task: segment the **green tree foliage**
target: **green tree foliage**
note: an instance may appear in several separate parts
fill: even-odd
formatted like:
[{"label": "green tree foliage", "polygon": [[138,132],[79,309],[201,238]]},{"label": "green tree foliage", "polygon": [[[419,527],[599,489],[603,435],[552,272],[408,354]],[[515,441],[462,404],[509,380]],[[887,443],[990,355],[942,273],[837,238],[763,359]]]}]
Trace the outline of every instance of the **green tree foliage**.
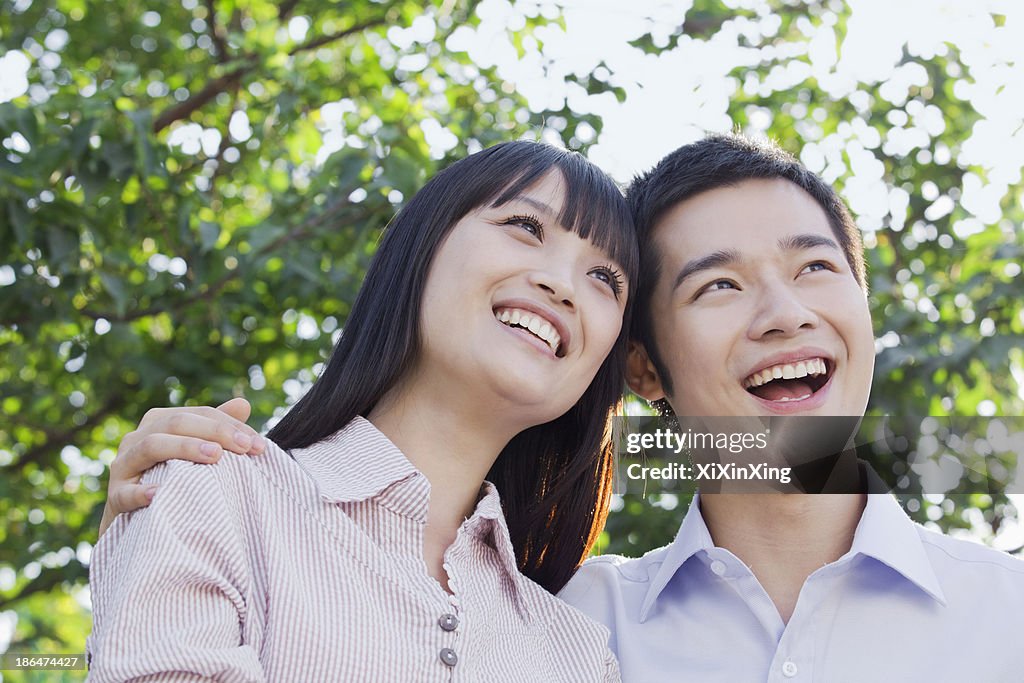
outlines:
[{"label": "green tree foliage", "polygon": [[599,119],[558,111],[532,112],[492,66],[486,69],[449,45],[456,31],[490,30],[512,50],[546,20],[530,7],[519,31],[484,25],[473,2],[352,1],[341,4],[236,0],[142,3],[55,1],[0,3],[0,55],[17,48],[31,56],[30,91],[0,106],[0,263],[4,280],[0,301],[0,378],[3,421],[0,425],[0,611],[15,609],[20,624],[10,651],[81,651],[86,629],[69,630],[55,619],[87,577],[87,560],[103,501],[101,478],[122,435],[152,406],[217,403],[244,391],[260,424],[311,380],[343,323],[381,231],[401,203],[441,166],[480,148],[542,129],[545,120],[562,116],[600,129]]},{"label": "green tree foliage", "polygon": [[[200,0],[160,3],[71,0],[1,0],[0,57],[14,49],[29,57],[28,89],[0,99],[0,510],[0,611],[18,615],[12,651],[81,651],[88,621],[84,586],[102,504],[104,472],[122,435],[153,406],[211,404],[242,393],[254,403],[254,424],[264,424],[311,382],[343,322],[378,238],[394,211],[438,168],[484,146],[523,135],[554,137],[584,152],[591,136],[574,137],[583,122],[600,134],[601,119],[569,109],[533,111],[500,68],[470,57],[459,45],[466,31],[488,32],[512,60],[536,53],[540,27],[559,18],[527,2],[515,26],[496,25],[476,2]],[[1002,195],[998,218],[977,220],[958,202],[967,185],[988,180],[984,163],[955,161],[979,114],[957,89],[973,75],[953,48],[940,55],[904,54],[900,65],[913,65],[912,84],[894,97],[886,81],[861,84],[856,97],[833,97],[809,74],[772,88],[768,75],[810,63],[806,49],[808,30],[826,21],[824,7],[779,3],[774,33],[746,35],[743,46],[760,56],[733,74],[738,87],[727,113],[738,126],[768,132],[814,167],[818,156],[829,160],[825,175],[846,191],[865,167],[907,196],[899,227],[887,216],[869,228],[872,306],[881,347],[875,384],[876,410],[896,414],[977,414],[988,400],[999,414],[1021,414],[1021,403],[1010,365],[1020,368],[1021,308],[1018,300],[1021,255],[1019,173]],[[608,523],[603,549],[634,554],[668,541],[678,524],[686,500],[657,496],[623,501]],[[908,510],[945,528],[972,527],[990,536],[1015,511],[995,494],[952,505],[950,498],[911,499]],[[754,15],[698,1],[674,36],[643,36],[635,48],[657,54],[686,41],[711,41]],[[935,107],[946,123],[908,149],[885,146],[897,129],[912,130]],[[565,76],[591,93],[624,93],[603,67],[601,76]],[[833,13],[836,39],[841,46],[847,17],[841,6]],[[974,235],[956,227],[963,220],[979,223]]]}]

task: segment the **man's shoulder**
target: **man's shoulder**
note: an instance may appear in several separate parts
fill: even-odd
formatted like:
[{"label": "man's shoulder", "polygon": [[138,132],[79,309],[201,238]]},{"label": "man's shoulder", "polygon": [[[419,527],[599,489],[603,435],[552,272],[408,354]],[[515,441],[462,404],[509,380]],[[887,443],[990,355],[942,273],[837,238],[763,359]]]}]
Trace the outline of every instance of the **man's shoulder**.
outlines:
[{"label": "man's shoulder", "polygon": [[587,559],[580,567],[567,585],[560,591],[559,596],[571,603],[577,603],[596,590],[603,593],[620,591],[624,589],[645,589],[661,567],[671,547],[671,544],[650,551],[637,559],[613,554],[595,556]]},{"label": "man's shoulder", "polygon": [[595,556],[587,559],[579,570],[614,577],[618,580],[634,583],[649,581],[665,561],[672,547],[671,543],[651,550],[639,557],[634,558],[612,554]]},{"label": "man's shoulder", "polygon": [[1024,587],[1024,559],[982,544],[973,540],[958,538],[915,525],[923,546],[937,572],[941,574],[965,572],[970,574],[975,581],[981,581],[985,577],[995,580],[1008,581]]}]

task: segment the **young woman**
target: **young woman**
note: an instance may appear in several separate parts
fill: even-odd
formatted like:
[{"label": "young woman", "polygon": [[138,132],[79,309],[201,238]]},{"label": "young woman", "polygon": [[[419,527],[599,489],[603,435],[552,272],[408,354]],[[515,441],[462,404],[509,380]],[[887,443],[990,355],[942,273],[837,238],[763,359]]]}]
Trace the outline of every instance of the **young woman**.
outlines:
[{"label": "young woman", "polygon": [[[636,246],[628,211],[615,183],[577,154],[531,142],[500,144],[454,164],[431,180],[394,219],[379,248],[329,363],[312,388],[270,433],[265,453],[256,459],[226,453],[213,465],[171,460],[148,471],[142,484],[159,486],[149,508],[117,518],[95,549],[91,571],[95,623],[89,644],[93,681],[155,676],[241,680],[580,680],[618,680],[617,666],[606,646],[607,632],[553,597],[582,559],[602,524],[612,475],[606,419],[619,398],[624,367],[627,302],[637,271]],[[210,413],[163,413],[164,425],[180,433],[199,419],[223,427]]]}]

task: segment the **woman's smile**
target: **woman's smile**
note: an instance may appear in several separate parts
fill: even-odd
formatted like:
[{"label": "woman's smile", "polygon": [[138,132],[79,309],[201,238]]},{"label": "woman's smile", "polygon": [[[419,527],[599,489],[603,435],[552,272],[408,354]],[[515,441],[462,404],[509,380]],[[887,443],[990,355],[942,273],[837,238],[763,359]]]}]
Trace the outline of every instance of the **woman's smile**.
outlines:
[{"label": "woman's smile", "polygon": [[538,340],[542,342],[552,357],[561,358],[565,356],[571,337],[568,327],[560,316],[548,307],[526,299],[518,299],[513,301],[506,301],[495,307],[494,312],[496,320],[522,337],[531,341]]}]

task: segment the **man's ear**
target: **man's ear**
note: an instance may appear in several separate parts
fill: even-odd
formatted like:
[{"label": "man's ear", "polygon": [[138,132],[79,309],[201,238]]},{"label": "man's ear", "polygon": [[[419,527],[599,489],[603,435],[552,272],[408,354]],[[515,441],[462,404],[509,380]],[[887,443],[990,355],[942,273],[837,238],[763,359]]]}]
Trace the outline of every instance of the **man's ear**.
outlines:
[{"label": "man's ear", "polygon": [[643,344],[634,340],[629,341],[626,374],[627,384],[633,392],[649,401],[653,401],[665,398],[665,395],[660,377]]}]

